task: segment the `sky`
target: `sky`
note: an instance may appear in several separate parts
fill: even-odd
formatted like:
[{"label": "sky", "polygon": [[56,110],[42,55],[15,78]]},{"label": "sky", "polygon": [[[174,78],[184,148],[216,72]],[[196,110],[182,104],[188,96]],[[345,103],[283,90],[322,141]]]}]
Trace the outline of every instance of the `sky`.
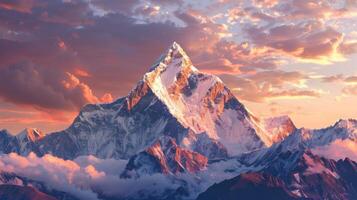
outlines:
[{"label": "sky", "polygon": [[317,128],[329,126],[341,118],[357,118],[357,0],[209,0],[196,1],[178,0],[0,0],[0,129],[7,129],[14,134],[27,127],[35,127],[47,132],[61,130],[69,126],[82,106],[89,103],[106,103],[126,95],[155,61],[174,41],[178,42],[191,58],[193,63],[199,70],[219,76],[246,107],[260,118],[281,115],[289,115],[298,127]]}]

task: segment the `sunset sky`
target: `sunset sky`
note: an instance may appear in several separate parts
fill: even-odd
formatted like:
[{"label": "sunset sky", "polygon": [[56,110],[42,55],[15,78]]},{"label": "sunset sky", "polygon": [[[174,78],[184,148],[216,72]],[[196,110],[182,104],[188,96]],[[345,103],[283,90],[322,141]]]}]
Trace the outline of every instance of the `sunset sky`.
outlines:
[{"label": "sunset sky", "polygon": [[197,1],[175,0],[85,0],[81,1],[61,0],[44,1],[40,0],[0,0],[0,129],[8,129],[14,134],[27,127],[36,127],[48,132],[59,130],[69,126],[81,107],[88,103],[110,102],[118,97],[125,96],[161,54],[175,41],[181,45],[191,58],[195,66],[200,70],[218,75],[244,104],[258,117],[265,117],[289,114],[298,127],[320,128],[330,125],[341,118],[357,118],[357,0],[351,0],[211,0]]}]

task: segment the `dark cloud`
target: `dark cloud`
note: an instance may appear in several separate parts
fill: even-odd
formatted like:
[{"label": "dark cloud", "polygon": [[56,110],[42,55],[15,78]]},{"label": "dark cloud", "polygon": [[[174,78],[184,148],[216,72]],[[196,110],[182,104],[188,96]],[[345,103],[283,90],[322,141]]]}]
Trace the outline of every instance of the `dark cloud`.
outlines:
[{"label": "dark cloud", "polygon": [[[300,59],[309,59],[316,60],[316,62],[324,62],[337,61],[342,54],[341,50],[343,43],[343,34],[330,27],[321,27],[321,24],[313,22],[308,22],[295,25],[282,25],[267,29],[260,27],[250,27],[246,29],[247,36],[251,39],[253,43],[259,46],[268,47],[279,50],[288,55]],[[351,47],[348,52],[346,46],[344,52],[354,53]]]},{"label": "dark cloud", "polygon": [[[73,15],[63,13],[61,21],[55,20],[57,15],[67,9],[75,13],[87,13],[80,10],[88,10],[87,6],[80,4],[61,5],[57,2],[40,9],[53,13],[45,18],[26,13],[19,13],[12,11],[1,12],[4,29],[13,30],[20,34],[26,34],[26,38],[21,40],[19,36],[8,37],[0,40],[0,49],[7,49],[0,56],[0,66],[5,67],[23,61],[29,61],[42,66],[51,66],[59,70],[74,73],[80,69],[96,76],[83,77],[84,81],[93,86],[93,89],[101,95],[108,91],[112,91],[116,96],[125,95],[128,91],[157,58],[173,41],[177,41],[194,56],[199,51],[205,52],[206,48],[214,46],[219,40],[219,35],[225,28],[212,22],[202,23],[198,20],[197,14],[189,12],[185,13],[178,12],[174,14],[186,23],[186,27],[179,27],[172,23],[138,23],[134,18],[118,13],[109,13],[101,17],[96,17],[90,14],[82,15],[77,14]],[[58,6],[58,10],[50,11]],[[17,24],[20,18],[21,25]],[[74,26],[74,24],[81,25],[80,27]],[[86,21],[92,21],[88,25]],[[195,62],[199,60],[194,58]]]},{"label": "dark cloud", "polygon": [[115,0],[92,0],[91,2],[93,5],[98,7],[108,12],[118,12],[122,14],[132,14],[134,7],[138,5],[140,2],[140,0],[123,0],[119,1]]},{"label": "dark cloud", "polygon": [[59,71],[59,70],[48,68],[38,67],[32,64],[23,63],[25,64],[14,65],[0,70],[0,97],[7,101],[22,105],[30,105],[42,109],[77,110],[84,105],[88,103],[94,103],[99,101],[97,97],[93,93],[89,86],[83,83],[76,77],[72,74]]}]

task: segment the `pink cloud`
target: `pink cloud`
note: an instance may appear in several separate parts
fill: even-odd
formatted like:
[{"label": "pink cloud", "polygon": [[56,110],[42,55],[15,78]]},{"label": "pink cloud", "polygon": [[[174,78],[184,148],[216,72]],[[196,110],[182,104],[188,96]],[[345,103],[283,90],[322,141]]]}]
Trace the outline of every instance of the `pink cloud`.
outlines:
[{"label": "pink cloud", "polygon": [[347,85],[349,86],[345,86],[342,90],[342,93],[346,95],[357,95],[357,85]]},{"label": "pink cloud", "polygon": [[348,140],[337,140],[330,144],[326,146],[319,147],[312,150],[315,154],[328,158],[336,160],[343,159],[347,157],[357,162],[357,144],[355,141],[347,139]]},{"label": "pink cloud", "polygon": [[14,0],[10,1],[6,0],[1,2],[0,3],[0,8],[6,9],[9,10],[14,10],[19,12],[30,13],[35,3],[35,1],[31,0]]},{"label": "pink cloud", "polygon": [[263,102],[270,99],[279,98],[304,98],[308,97],[316,98],[321,96],[321,92],[313,89],[302,89],[298,86],[304,83],[303,82],[309,78],[307,76],[299,72],[272,71],[264,71],[262,72],[258,72],[254,74],[242,76],[235,76],[226,74],[221,76],[224,82],[228,84],[236,95],[241,99],[249,101],[258,102]]}]

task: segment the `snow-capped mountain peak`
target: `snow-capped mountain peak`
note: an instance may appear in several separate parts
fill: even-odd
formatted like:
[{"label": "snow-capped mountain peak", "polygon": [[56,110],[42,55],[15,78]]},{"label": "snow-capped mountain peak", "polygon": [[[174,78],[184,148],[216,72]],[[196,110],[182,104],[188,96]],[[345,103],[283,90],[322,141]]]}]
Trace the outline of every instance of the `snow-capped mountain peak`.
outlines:
[{"label": "snow-capped mountain peak", "polygon": [[149,71],[152,71],[156,69],[157,68],[165,68],[171,63],[174,61],[182,61],[182,65],[176,65],[176,67],[189,67],[193,69],[194,70],[198,70],[194,67],[193,66],[191,60],[184,50],[183,49],[178,43],[174,42],[173,43],[169,49],[164,53],[161,55],[154,65],[151,66]]},{"label": "snow-capped mountain peak", "polygon": [[16,136],[20,141],[24,141],[25,140],[33,142],[37,141],[37,140],[42,138],[46,135],[43,132],[38,129],[34,128],[26,128],[18,134]]},{"label": "snow-capped mountain peak", "polygon": [[274,143],[282,140],[288,136],[292,133],[297,129],[290,117],[286,115],[282,115],[284,116],[272,117],[264,119],[262,123],[264,125],[263,126],[269,135],[271,139]]},{"label": "snow-capped mountain peak", "polygon": [[[264,131],[255,121],[253,116],[249,112],[236,98],[228,88],[224,84],[219,77],[201,72],[193,65],[190,59],[180,45],[175,42],[171,46],[150,69],[144,76],[143,80],[138,83],[136,87],[130,94],[127,99],[129,110],[133,108],[148,92],[152,92],[167,108],[170,113],[186,128],[188,128],[196,134],[206,133],[212,139],[227,142],[227,145],[235,148],[235,152],[245,151],[246,149],[255,148],[262,146],[270,146],[272,143],[270,138]],[[192,140],[197,140],[193,138],[186,138],[184,143],[187,147],[191,146]],[[235,144],[240,143],[247,143],[245,147],[240,147]],[[233,136],[242,134],[246,136],[239,137]]]},{"label": "snow-capped mountain peak", "polygon": [[357,120],[353,119],[341,119],[335,123],[334,127],[337,128],[353,129],[356,129],[357,127]]},{"label": "snow-capped mountain peak", "polygon": [[[149,72],[144,75],[144,81],[149,85],[151,89],[155,90],[157,92],[164,92],[163,89],[170,90],[169,93],[175,92],[173,88],[176,85],[184,84],[187,80],[191,74],[199,71],[192,64],[191,59],[187,55],[180,45],[174,42],[171,47],[167,51],[167,52],[162,55],[154,65],[150,68]],[[160,95],[166,95],[162,94]]]}]

